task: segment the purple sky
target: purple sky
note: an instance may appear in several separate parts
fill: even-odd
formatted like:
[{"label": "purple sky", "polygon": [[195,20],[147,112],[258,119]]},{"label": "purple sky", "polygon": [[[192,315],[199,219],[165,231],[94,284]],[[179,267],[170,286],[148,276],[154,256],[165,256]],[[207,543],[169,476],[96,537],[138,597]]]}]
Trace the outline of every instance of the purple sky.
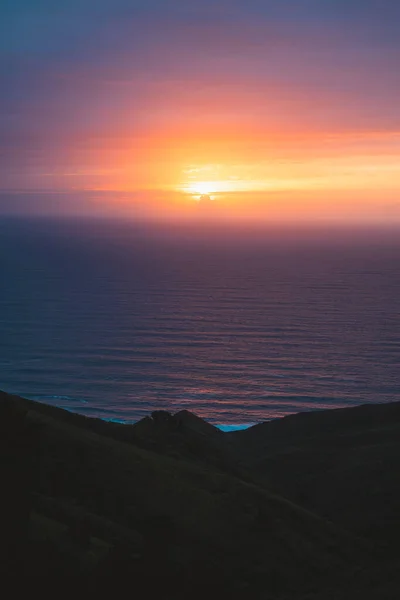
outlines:
[{"label": "purple sky", "polygon": [[[400,2],[396,0],[263,0],[194,2],[171,0],[72,0],[68,2],[3,0],[0,9],[0,155],[0,189],[4,191],[78,190],[127,188],[127,154],[133,166],[129,179],[129,190],[167,186],[179,179],[186,139],[193,138],[197,148],[202,130],[210,136],[210,163],[221,161],[213,136],[226,146],[224,161],[237,166],[238,177],[260,179],[262,157],[273,155],[268,143],[273,134],[277,159],[293,163],[304,153],[317,157],[320,141],[339,137],[332,154],[343,154],[355,160],[363,154],[378,160],[380,169],[387,169],[393,185],[388,202],[396,202],[397,186],[395,163],[400,154]],[[204,165],[204,156],[189,147],[188,165]],[[0,211],[13,202],[2,199]],[[284,141],[293,134],[301,141]],[[238,150],[232,155],[232,138]],[[383,167],[379,159],[389,157]]]}]

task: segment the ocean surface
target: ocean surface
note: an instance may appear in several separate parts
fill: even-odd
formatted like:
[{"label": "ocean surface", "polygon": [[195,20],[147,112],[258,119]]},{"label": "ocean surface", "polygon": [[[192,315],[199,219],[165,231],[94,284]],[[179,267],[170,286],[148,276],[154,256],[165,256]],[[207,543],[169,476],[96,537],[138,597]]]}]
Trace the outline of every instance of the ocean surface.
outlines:
[{"label": "ocean surface", "polygon": [[159,408],[174,411],[189,409],[213,423],[229,429],[301,411],[400,400],[400,241],[394,234],[312,233],[238,230],[220,227],[148,226],[114,222],[0,219],[0,389],[95,417],[132,422]]}]

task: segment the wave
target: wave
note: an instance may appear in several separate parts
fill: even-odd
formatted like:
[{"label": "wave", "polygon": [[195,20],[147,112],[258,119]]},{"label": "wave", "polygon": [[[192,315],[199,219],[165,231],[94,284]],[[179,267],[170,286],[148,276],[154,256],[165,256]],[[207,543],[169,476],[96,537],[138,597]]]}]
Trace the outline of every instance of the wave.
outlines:
[{"label": "wave", "polygon": [[0,295],[0,367],[1,387],[15,393],[92,416],[132,422],[159,408],[175,412],[185,407],[220,427],[235,427],[297,412],[400,399],[399,343],[400,337],[400,247],[377,246],[361,248],[320,246],[318,251],[259,243],[244,250],[234,241],[220,245],[210,238],[204,246],[181,245],[155,238],[120,243],[118,230],[96,238],[85,229],[47,238],[44,229],[32,226],[28,237],[21,231],[13,230],[13,245],[0,238],[0,254],[7,284]]},{"label": "wave", "polygon": [[25,392],[24,396],[29,399],[44,402],[55,400],[56,401],[60,401],[76,402],[82,404],[88,404],[87,400],[81,398],[77,398],[65,395],[43,394],[26,394]]}]

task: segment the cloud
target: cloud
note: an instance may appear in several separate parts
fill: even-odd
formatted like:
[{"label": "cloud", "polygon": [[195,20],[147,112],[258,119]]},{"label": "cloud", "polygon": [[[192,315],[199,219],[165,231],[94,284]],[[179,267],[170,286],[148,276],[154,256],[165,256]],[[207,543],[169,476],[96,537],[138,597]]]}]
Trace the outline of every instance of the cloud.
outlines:
[{"label": "cloud", "polygon": [[[1,4],[0,67],[0,153],[2,157],[2,180],[24,180],[28,186],[48,185],[47,172],[92,172],[96,165],[105,169],[107,160],[114,169],[119,161],[132,167],[132,171],[146,171],[148,161],[188,151],[194,161],[207,150],[217,158],[232,147],[239,161],[245,147],[254,160],[267,149],[288,155],[287,132],[320,132],[315,151],[323,135],[328,135],[374,131],[383,139],[385,132],[400,131],[398,63],[400,59],[400,3],[387,0],[313,0],[278,2],[270,0],[231,0],[190,3],[180,0],[72,0],[68,3],[16,1],[7,0]],[[311,149],[300,135],[305,153]]]}]

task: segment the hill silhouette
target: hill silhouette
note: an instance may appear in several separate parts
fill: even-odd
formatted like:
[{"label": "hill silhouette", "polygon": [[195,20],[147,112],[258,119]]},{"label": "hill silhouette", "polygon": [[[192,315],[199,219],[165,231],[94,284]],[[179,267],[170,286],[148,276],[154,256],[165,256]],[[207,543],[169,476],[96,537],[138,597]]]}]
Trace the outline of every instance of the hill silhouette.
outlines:
[{"label": "hill silhouette", "polygon": [[[174,415],[160,410],[132,426],[92,419],[0,392],[0,447],[2,459],[1,540],[3,581],[12,577],[16,587],[21,580],[36,592],[125,593],[126,588],[150,598],[204,598],[207,594],[229,597],[305,599],[354,597],[361,592],[365,598],[397,598],[399,554],[393,535],[394,508],[398,499],[398,404],[306,414],[256,426],[244,432],[223,433],[187,410]],[[349,452],[349,461],[339,459],[339,453]],[[361,497],[367,487],[375,493]]]},{"label": "hill silhouette", "polygon": [[400,402],[385,404],[372,404],[349,408],[297,414],[255,426],[250,429],[229,434],[248,467],[267,478],[270,488],[301,505],[361,535],[376,539],[393,547],[397,546],[400,535],[399,507],[400,503],[400,477],[396,477],[395,472],[400,473]]}]

